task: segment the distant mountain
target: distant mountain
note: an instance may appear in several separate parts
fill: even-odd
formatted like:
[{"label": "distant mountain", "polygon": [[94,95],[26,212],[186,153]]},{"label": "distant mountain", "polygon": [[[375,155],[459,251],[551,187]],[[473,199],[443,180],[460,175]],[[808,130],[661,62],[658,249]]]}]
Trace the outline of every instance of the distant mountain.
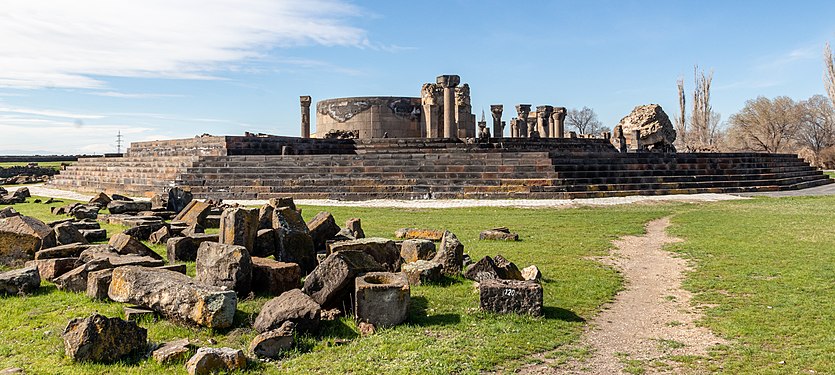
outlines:
[{"label": "distant mountain", "polygon": [[0,156],[7,156],[30,155],[66,155],[65,153],[61,153],[52,151],[40,150],[24,150],[4,149],[0,149]]}]

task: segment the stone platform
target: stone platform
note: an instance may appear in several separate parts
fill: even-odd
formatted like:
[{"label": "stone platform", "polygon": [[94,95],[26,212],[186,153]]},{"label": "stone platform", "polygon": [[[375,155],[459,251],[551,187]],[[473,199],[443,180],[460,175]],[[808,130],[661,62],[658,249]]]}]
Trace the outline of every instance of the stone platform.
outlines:
[{"label": "stone platform", "polygon": [[189,187],[197,198],[258,199],[287,196],[303,199],[363,200],[368,199],[513,199],[563,199],[642,195],[761,192],[799,189],[833,183],[831,179],[795,155],[747,153],[618,153],[606,140],[598,139],[559,138],[553,139],[499,138],[478,145],[450,139],[385,139],[339,140],[284,137],[206,137],[177,140],[133,143],[125,156],[117,158],[83,158],[56,177],[49,185],[63,189],[149,196],[176,186]]}]

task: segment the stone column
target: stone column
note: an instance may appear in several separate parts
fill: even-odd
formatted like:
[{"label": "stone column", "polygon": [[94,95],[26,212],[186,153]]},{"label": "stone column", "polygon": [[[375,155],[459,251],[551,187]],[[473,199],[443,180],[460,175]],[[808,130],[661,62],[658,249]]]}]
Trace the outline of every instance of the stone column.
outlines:
[{"label": "stone column", "polygon": [[552,123],[550,137],[555,138],[564,138],[564,122],[567,112],[566,107],[555,107],[551,116],[552,118],[551,125]]},{"label": "stone column", "polygon": [[454,89],[460,82],[460,77],[457,75],[442,75],[437,77],[436,83],[442,87],[443,87],[444,97],[444,132],[443,136],[446,138],[457,138],[457,126],[455,122],[456,110]]},{"label": "stone column", "polygon": [[537,106],[537,129],[539,133],[541,138],[549,138],[552,126],[549,126],[549,121],[554,110],[553,106],[547,105],[542,106]]},{"label": "stone column", "polygon": [[457,133],[459,138],[477,138],[475,115],[472,112],[472,110],[469,85],[465,83],[454,89],[455,93],[456,113],[455,121],[457,125]]},{"label": "stone column", "polygon": [[310,138],[310,107],[312,99],[311,96],[300,96],[301,114],[301,138]]},{"label": "stone column", "polygon": [[529,133],[527,130],[528,128],[527,123],[527,119],[531,109],[531,104],[520,104],[516,106],[517,116],[517,128],[519,132],[519,137],[528,137]]},{"label": "stone column", "polygon": [[493,120],[493,137],[500,138],[504,136],[502,123],[501,119],[503,110],[503,105],[499,104],[500,105],[491,105],[490,108],[492,114]]},{"label": "stone column", "polygon": [[443,121],[441,112],[443,99],[442,94],[443,89],[439,85],[431,83],[427,83],[422,86],[421,95],[421,101],[425,125],[424,136],[428,138],[439,138],[443,137],[443,132],[442,123]]}]

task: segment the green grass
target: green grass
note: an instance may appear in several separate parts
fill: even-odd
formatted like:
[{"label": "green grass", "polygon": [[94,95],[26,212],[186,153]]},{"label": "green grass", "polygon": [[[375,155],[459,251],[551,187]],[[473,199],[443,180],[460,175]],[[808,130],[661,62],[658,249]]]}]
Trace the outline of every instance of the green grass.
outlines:
[{"label": "green grass", "polygon": [[831,178],[835,178],[835,171],[828,171],[824,173],[829,176]]},{"label": "green grass", "polygon": [[[340,224],[350,217],[361,217],[367,236],[392,237],[395,229],[402,227],[446,228],[458,234],[472,258],[501,253],[522,267],[536,263],[544,273],[545,317],[496,316],[478,311],[478,297],[469,281],[454,278],[443,285],[412,287],[413,301],[408,323],[367,337],[359,337],[354,322],[347,318],[325,323],[320,335],[300,337],[298,346],[280,362],[254,364],[250,373],[374,374],[379,373],[473,374],[498,369],[508,372],[529,361],[528,354],[557,349],[550,357],[559,361],[590,356],[588,349],[579,350],[567,344],[576,342],[587,319],[623,285],[617,273],[587,258],[606,253],[611,240],[623,235],[641,233],[643,224],[655,218],[673,215],[671,233],[686,240],[668,247],[694,264],[683,285],[695,293],[694,303],[711,305],[701,323],[731,342],[714,350],[706,361],[690,355],[667,358],[695,370],[724,373],[835,373],[835,237],[833,233],[835,197],[807,198],[762,198],[706,204],[677,204],[547,210],[488,208],[425,210],[365,208],[328,208]],[[4,297],[0,304],[0,368],[19,366],[31,373],[62,373],[71,374],[113,372],[133,374],[166,372],[183,373],[183,366],[161,367],[149,360],[114,366],[73,364],[64,357],[60,333],[68,320],[98,311],[109,316],[122,316],[122,304],[91,301],[82,295],[60,292],[46,282],[40,293],[26,297]],[[268,297],[258,297],[241,301],[233,329],[218,331],[184,326],[166,321],[142,322],[154,343],[182,337],[217,341],[216,346],[246,347],[255,332],[248,326]],[[504,225],[519,233],[522,241],[514,243],[477,241],[479,230]],[[623,357],[626,372],[639,374],[656,365]],[[41,205],[17,205],[17,210],[47,219],[56,219]],[[327,208],[304,206],[305,218]],[[681,343],[658,341],[662,349],[677,349]],[[165,255],[160,245],[153,248]]]},{"label": "green grass", "polygon": [[[61,164],[63,163],[68,164],[72,164],[76,161],[49,161],[47,162],[36,162],[39,167],[50,168],[57,170],[61,170]],[[0,168],[7,168],[17,166],[25,166],[32,162],[27,162],[0,162]]]}]

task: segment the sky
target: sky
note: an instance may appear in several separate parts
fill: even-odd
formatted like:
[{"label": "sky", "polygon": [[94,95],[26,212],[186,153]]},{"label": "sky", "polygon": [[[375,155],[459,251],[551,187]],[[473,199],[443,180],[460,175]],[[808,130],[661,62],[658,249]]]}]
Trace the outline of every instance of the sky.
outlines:
[{"label": "sky", "polygon": [[821,1],[573,1],[426,0],[416,1],[275,0],[3,0],[0,9],[0,154],[94,154],[116,151],[116,135],[120,132],[126,142],[192,137],[199,134],[238,135],[248,132],[295,136],[300,135],[299,95],[311,95],[314,101],[349,96],[419,96],[421,85],[443,74],[456,74],[471,87],[473,110],[478,116],[492,104],[505,105],[504,120],[516,116],[512,106],[521,103],[594,109],[605,126],[612,127],[638,104],[658,103],[672,116],[678,108],[676,81],[683,77],[688,91],[693,89],[694,65],[714,74],[711,102],[724,121],[742,108],[748,99],[786,95],[798,101],[824,92],[822,51],[826,42],[835,43],[835,1]]}]

